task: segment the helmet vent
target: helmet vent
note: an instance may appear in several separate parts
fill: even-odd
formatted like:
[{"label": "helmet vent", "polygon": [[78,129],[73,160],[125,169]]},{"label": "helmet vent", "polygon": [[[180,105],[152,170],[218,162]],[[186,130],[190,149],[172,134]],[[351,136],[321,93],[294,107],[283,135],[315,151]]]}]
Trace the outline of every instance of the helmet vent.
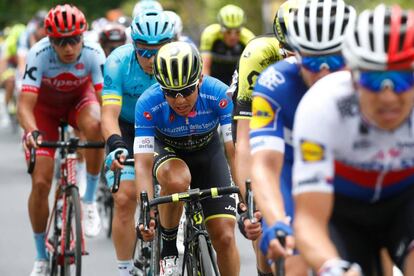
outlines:
[{"label": "helmet vent", "polygon": [[171,73],[174,86],[178,86],[179,84],[178,75],[179,77],[178,67],[178,63],[177,59],[173,59],[171,62]]}]

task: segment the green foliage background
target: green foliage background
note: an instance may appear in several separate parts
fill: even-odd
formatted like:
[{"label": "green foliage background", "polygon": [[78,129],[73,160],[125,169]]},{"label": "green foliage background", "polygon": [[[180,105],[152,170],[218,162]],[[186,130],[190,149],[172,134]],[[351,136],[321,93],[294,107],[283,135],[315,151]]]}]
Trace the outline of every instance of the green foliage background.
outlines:
[{"label": "green foliage background", "polygon": [[[248,19],[247,26],[257,34],[263,33],[265,29],[269,29],[270,21],[264,22],[262,12],[262,4],[269,3],[272,7],[272,14],[276,10],[278,5],[284,0],[185,0],[160,0],[164,8],[176,11],[182,16],[184,24],[184,31],[197,40],[203,28],[209,24],[215,22],[217,12],[223,5],[232,3],[240,6],[245,10]],[[120,7],[129,16],[136,1],[126,0],[70,0],[66,1],[50,0],[0,0],[0,28],[18,22],[26,23],[36,11],[43,8],[47,10],[58,4],[67,3],[71,3],[82,9],[90,22],[94,19],[104,16],[107,10]],[[392,4],[397,3],[406,8],[414,8],[414,0],[345,0],[346,2],[355,6],[359,11],[365,8],[371,8],[380,3]]]}]

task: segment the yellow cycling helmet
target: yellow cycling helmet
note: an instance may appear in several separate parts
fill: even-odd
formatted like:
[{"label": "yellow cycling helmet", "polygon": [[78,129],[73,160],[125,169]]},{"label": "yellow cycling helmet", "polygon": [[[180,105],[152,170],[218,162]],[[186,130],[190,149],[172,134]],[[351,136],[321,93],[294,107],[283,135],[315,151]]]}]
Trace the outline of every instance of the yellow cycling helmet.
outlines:
[{"label": "yellow cycling helmet", "polygon": [[273,30],[276,37],[279,42],[283,45],[286,50],[288,50],[292,51],[291,47],[288,44],[286,38],[288,25],[289,23],[289,13],[294,10],[298,8],[301,2],[305,2],[302,0],[289,0],[281,4],[276,13],[273,24]]},{"label": "yellow cycling helmet", "polygon": [[240,28],[243,24],[245,20],[245,14],[243,10],[239,7],[238,6],[229,4],[223,7],[219,10],[218,17],[218,21],[221,26],[228,29],[236,28]]},{"label": "yellow cycling helmet", "polygon": [[198,51],[193,45],[185,42],[173,42],[162,46],[155,57],[154,64],[154,74],[161,87],[167,88],[173,90],[179,90],[195,84],[199,80],[202,70],[202,60]]}]

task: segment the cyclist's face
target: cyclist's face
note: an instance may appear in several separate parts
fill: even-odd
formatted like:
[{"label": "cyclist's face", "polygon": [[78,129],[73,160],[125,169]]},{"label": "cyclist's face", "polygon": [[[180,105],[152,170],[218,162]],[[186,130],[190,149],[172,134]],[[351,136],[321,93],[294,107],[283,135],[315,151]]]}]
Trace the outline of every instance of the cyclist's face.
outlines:
[{"label": "cyclist's face", "polygon": [[[139,63],[145,73],[153,75],[153,67],[155,54],[150,56],[151,57],[141,56],[136,50],[136,55]],[[161,48],[164,44],[154,45],[148,45],[137,43],[136,44],[136,49],[144,50],[146,49],[151,51],[152,50],[157,50]]]},{"label": "cyclist's face", "polygon": [[82,49],[83,41],[82,37],[78,38],[77,36],[75,39],[69,38],[52,40],[51,44],[57,54],[59,59],[62,63],[69,64],[76,62],[80,54]]},{"label": "cyclist's face", "polygon": [[223,40],[227,47],[234,47],[239,43],[240,39],[240,29],[223,29]]},{"label": "cyclist's face", "polygon": [[185,97],[181,95],[177,95],[176,97],[171,97],[166,95],[165,97],[169,105],[178,115],[183,116],[188,116],[193,109],[197,100],[199,88],[201,84],[201,77],[198,85],[196,85],[194,92],[190,95]]},{"label": "cyclist's face", "polygon": [[402,93],[397,94],[391,86],[386,86],[379,92],[374,92],[358,84],[356,84],[362,114],[370,121],[380,128],[386,130],[393,130],[400,126],[410,115],[414,106],[414,85]]}]

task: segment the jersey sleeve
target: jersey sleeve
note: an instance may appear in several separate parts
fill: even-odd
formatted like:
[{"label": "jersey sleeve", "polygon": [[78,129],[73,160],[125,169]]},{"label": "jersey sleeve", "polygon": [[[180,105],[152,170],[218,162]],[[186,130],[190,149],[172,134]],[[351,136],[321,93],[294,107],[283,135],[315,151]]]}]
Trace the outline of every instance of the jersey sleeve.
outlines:
[{"label": "jersey sleeve", "polygon": [[134,154],[141,153],[150,153],[154,152],[154,147],[156,118],[156,114],[152,111],[151,106],[151,102],[156,98],[155,94],[154,97],[149,96],[153,90],[155,86],[152,86],[146,90],[138,100],[136,104],[135,111],[135,127],[134,150]]},{"label": "jersey sleeve", "polygon": [[43,61],[45,57],[43,49],[39,49],[36,45],[30,49],[27,56],[26,61],[25,71],[22,80],[22,92],[25,93],[25,92],[38,93],[41,85],[43,68]]},{"label": "jersey sleeve", "polygon": [[325,192],[329,193],[333,192],[334,154],[333,134],[338,127],[333,123],[336,117],[334,105],[323,100],[320,96],[320,90],[324,88],[316,83],[305,95],[299,105],[295,115],[293,134],[294,162],[293,171],[293,194],[298,194],[308,192]]},{"label": "jersey sleeve", "polygon": [[103,69],[105,62],[106,57],[105,56],[103,49],[97,44],[96,48],[97,52],[94,60],[95,62],[92,68],[91,73],[92,82],[96,91],[101,90],[103,86]]},{"label": "jersey sleeve", "polygon": [[106,61],[104,67],[104,84],[103,88],[102,97],[103,105],[115,105],[122,106],[122,83],[123,77],[122,62],[117,53],[115,49],[109,56]]},{"label": "jersey sleeve", "polygon": [[224,142],[232,141],[232,136],[231,125],[233,105],[232,101],[228,99],[226,93],[228,86],[220,81],[216,81],[214,88],[217,92],[217,101],[215,107],[219,120],[221,131],[223,135]]},{"label": "jersey sleeve", "polygon": [[272,150],[284,153],[285,148],[284,135],[284,126],[285,124],[284,109],[288,108],[286,103],[288,102],[289,92],[291,86],[287,84],[285,76],[278,69],[276,64],[266,69],[259,77],[253,91],[252,112],[252,118],[250,122],[250,140],[251,152],[254,153],[261,150]]}]

